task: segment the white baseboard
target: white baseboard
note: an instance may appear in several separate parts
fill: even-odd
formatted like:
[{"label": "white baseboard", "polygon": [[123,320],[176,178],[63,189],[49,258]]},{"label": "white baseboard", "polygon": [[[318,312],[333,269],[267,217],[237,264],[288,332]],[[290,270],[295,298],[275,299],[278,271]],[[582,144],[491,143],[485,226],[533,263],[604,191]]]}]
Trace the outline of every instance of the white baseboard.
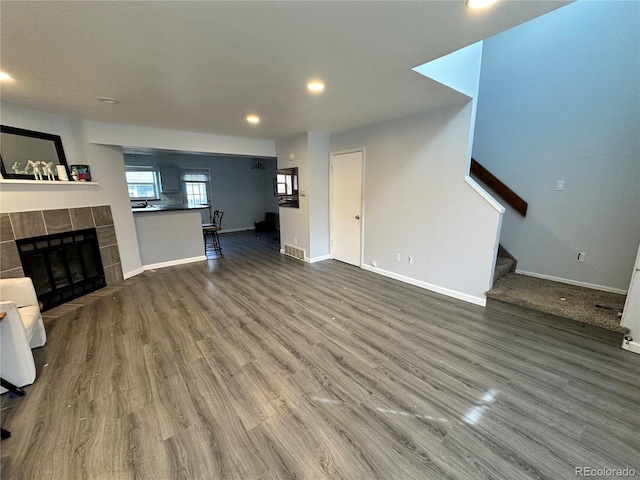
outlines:
[{"label": "white baseboard", "polygon": [[636,341],[627,342],[623,340],[622,348],[631,352],[638,354],[640,354],[640,342]]},{"label": "white baseboard", "polygon": [[332,259],[332,256],[329,254],[321,256],[311,258],[305,257],[305,262],[311,263],[315,263],[321,261]]},{"label": "white baseboard", "polygon": [[204,255],[201,256],[191,257],[163,262],[152,264],[147,265],[143,265],[144,272],[153,269],[157,269],[185,264],[201,261],[207,260],[207,257]]},{"label": "white baseboard", "polygon": [[255,230],[255,226],[251,226],[249,227],[245,227],[229,229],[223,229],[219,231],[219,234],[230,233],[244,231]]},{"label": "white baseboard", "polygon": [[486,297],[478,297],[432,284],[378,268],[364,264],[360,267],[365,270],[385,276],[406,283],[441,294],[477,305],[485,307],[487,302]]},{"label": "white baseboard", "polygon": [[627,294],[627,290],[618,289],[610,287],[583,282],[547,275],[531,272],[516,269],[515,273],[534,277],[558,282],[598,290],[625,295]]},{"label": "white baseboard", "polygon": [[140,267],[130,272],[124,273],[123,276],[124,279],[127,279],[140,274],[144,272],[144,268]]}]

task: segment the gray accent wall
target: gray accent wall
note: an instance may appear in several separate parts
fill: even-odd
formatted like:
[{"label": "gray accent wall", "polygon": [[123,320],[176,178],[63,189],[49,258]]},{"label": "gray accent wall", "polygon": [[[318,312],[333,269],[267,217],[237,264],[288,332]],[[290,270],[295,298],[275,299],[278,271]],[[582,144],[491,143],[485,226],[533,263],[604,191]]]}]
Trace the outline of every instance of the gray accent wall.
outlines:
[{"label": "gray accent wall", "polygon": [[[518,259],[518,270],[577,283],[625,291],[628,287],[640,238],[640,62],[640,2],[576,2],[484,41],[480,88],[473,154],[476,159],[529,203],[528,217],[523,218],[508,208],[503,221],[501,243]],[[578,252],[586,252],[586,263],[577,263]],[[557,180],[565,181],[564,191],[556,191]]]},{"label": "gray accent wall", "polygon": [[[169,153],[165,154],[124,154],[125,165],[140,166],[176,165],[181,169],[208,169],[210,173],[213,208],[224,212],[223,231],[249,229],[254,228],[254,223],[265,219],[265,212],[278,212],[277,199],[273,193],[273,180],[276,175],[276,158],[264,159],[267,169],[251,169],[251,157],[241,156],[192,154],[184,153]],[[182,193],[161,194],[161,201],[152,203],[184,203]],[[205,216],[209,213],[205,210]]]}]

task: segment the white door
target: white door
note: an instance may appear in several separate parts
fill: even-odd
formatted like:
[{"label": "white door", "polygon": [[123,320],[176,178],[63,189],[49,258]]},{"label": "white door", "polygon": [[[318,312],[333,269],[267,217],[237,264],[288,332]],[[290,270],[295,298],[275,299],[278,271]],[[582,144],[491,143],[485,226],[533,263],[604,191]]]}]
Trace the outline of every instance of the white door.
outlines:
[{"label": "white door", "polygon": [[351,153],[332,154],[331,159],[331,238],[332,254],[334,259],[357,266],[361,266],[362,202],[362,185],[363,151],[356,151]]}]

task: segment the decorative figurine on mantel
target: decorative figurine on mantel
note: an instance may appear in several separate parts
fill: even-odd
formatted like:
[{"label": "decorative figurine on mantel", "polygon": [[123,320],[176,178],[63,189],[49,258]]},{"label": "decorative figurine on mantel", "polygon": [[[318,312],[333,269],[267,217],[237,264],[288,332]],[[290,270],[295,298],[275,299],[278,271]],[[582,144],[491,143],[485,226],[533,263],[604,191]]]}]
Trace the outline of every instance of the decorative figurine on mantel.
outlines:
[{"label": "decorative figurine on mantel", "polygon": [[32,167],[33,162],[31,161],[27,161],[24,166],[24,170],[21,170],[21,165],[16,161],[12,167],[12,171],[13,170],[15,174],[21,174],[28,175],[33,174]]},{"label": "decorative figurine on mantel", "polygon": [[28,166],[31,167],[35,180],[43,180],[42,169],[41,162],[37,161],[28,160]]},{"label": "decorative figurine on mantel", "polygon": [[54,175],[55,175],[54,171],[53,162],[47,162],[41,161],[42,169],[42,174],[47,176],[47,180],[51,181],[55,180]]}]

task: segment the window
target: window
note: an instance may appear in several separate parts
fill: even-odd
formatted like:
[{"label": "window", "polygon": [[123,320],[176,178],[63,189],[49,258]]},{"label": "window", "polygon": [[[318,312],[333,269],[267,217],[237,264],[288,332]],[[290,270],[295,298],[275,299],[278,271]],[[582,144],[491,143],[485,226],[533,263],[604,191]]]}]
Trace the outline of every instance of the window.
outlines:
[{"label": "window", "polygon": [[157,175],[155,170],[151,167],[129,167],[126,171],[126,180],[127,180],[129,196],[131,200],[143,200],[158,199]]},{"label": "window", "polygon": [[298,191],[297,180],[297,172],[293,173],[293,169],[282,169],[278,171],[277,178],[277,195],[293,195],[294,191]]},{"label": "window", "polygon": [[204,205],[209,203],[208,187],[209,179],[209,172],[206,170],[191,170],[182,172],[182,179],[184,187],[184,192],[187,205],[190,206]]},{"label": "window", "polygon": [[278,199],[278,203],[280,207],[288,207],[299,208],[298,176],[298,171],[297,166],[293,168],[281,169],[277,169],[277,176],[275,182],[275,188]]}]

